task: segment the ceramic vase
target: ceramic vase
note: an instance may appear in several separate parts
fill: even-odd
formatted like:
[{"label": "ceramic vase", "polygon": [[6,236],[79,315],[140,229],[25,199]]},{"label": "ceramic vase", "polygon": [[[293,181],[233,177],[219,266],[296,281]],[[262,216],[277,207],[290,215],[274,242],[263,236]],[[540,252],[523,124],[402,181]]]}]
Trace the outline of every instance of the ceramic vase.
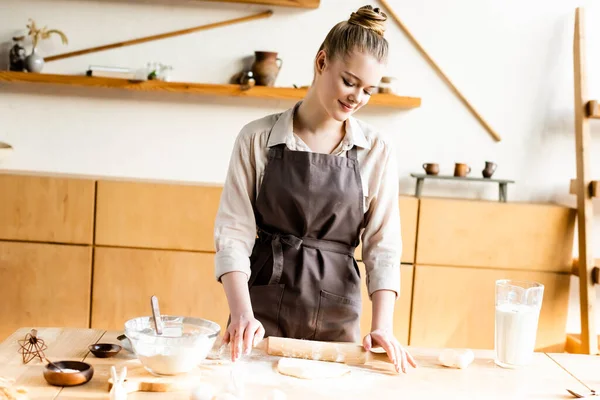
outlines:
[{"label": "ceramic vase", "polygon": [[32,49],[32,53],[25,58],[25,67],[29,72],[38,73],[42,71],[44,65],[44,61],[43,57],[38,54],[36,48]]}]

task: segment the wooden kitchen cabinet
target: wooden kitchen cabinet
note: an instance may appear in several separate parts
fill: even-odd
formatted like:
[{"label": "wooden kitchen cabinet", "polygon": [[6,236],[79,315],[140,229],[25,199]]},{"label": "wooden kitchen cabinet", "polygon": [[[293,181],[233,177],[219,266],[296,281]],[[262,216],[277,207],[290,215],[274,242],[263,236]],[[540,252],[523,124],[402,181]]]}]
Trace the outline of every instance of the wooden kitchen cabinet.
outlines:
[{"label": "wooden kitchen cabinet", "polygon": [[0,241],[0,315],[3,319],[0,323],[0,341],[18,328],[30,326],[47,327],[59,326],[72,327],[87,327],[89,323],[90,295],[92,262],[92,248],[88,246]]},{"label": "wooden kitchen cabinet", "polygon": [[[402,345],[408,345],[410,316],[414,266],[410,265],[401,265],[401,289],[400,297],[395,304],[394,313],[394,333],[396,337]],[[358,262],[362,280],[361,288],[362,302],[362,311],[360,323],[361,327],[361,338],[370,332],[372,316],[372,303],[369,297],[365,281],[366,278],[365,267],[363,263]]]},{"label": "wooden kitchen cabinet", "polygon": [[189,250],[214,252],[214,222],[223,188],[216,186],[116,181],[99,180],[98,185],[96,220],[96,244],[124,247],[135,247],[174,250]]},{"label": "wooden kitchen cabinet", "polygon": [[0,174],[0,239],[43,242],[83,244],[92,244],[95,188],[95,180],[36,176],[25,176],[10,174]]},{"label": "wooden kitchen cabinet", "polygon": [[421,198],[417,250],[415,265],[444,265],[545,271],[570,272],[572,264],[573,239],[576,211],[569,207],[547,204],[507,203],[431,198]]},{"label": "wooden kitchen cabinet", "polygon": [[124,322],[131,318],[151,315],[150,297],[155,294],[159,300],[161,313],[200,317],[217,322],[224,330],[229,314],[226,298],[222,286],[214,278],[214,254],[191,252],[141,249],[96,247],[95,253],[92,301],[92,317],[91,326],[95,328],[112,329],[123,329]]},{"label": "wooden kitchen cabinet", "polygon": [[464,347],[476,349],[494,349],[495,311],[495,281],[499,279],[508,279],[531,280],[541,283],[545,286],[536,344],[537,350],[550,348],[554,351],[563,351],[566,338],[565,333],[568,309],[570,275],[561,273],[506,270],[493,269],[416,265],[415,270],[413,304],[410,338],[410,346],[439,347]]}]

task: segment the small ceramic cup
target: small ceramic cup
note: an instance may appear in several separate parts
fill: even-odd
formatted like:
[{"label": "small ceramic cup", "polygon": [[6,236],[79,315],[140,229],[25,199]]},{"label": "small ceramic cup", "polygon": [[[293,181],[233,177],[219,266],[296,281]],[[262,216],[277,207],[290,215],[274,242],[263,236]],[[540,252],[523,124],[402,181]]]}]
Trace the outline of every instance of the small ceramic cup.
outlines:
[{"label": "small ceramic cup", "polygon": [[437,175],[439,172],[439,165],[436,163],[424,163],[423,166],[424,171],[425,169],[426,174],[431,175]]}]

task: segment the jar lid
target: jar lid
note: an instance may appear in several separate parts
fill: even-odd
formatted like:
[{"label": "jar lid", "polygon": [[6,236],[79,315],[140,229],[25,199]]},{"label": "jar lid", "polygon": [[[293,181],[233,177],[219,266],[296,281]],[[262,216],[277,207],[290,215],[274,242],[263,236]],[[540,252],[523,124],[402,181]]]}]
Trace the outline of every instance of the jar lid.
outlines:
[{"label": "jar lid", "polygon": [[381,82],[384,83],[391,83],[396,79],[393,77],[385,76],[381,78]]}]

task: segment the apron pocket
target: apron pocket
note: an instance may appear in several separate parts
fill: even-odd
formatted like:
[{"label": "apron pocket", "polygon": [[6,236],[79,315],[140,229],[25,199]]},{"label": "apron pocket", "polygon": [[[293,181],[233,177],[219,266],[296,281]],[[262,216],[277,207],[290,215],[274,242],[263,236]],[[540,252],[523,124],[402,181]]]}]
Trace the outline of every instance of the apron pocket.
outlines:
[{"label": "apron pocket", "polygon": [[265,337],[272,336],[280,336],[279,321],[279,317],[282,299],[284,291],[285,285],[281,284],[277,284],[275,285],[265,285],[253,286],[249,288],[251,302],[254,315],[257,320],[262,323],[265,330]]},{"label": "apron pocket", "polygon": [[315,340],[322,341],[330,341],[355,342],[360,341],[360,325],[359,325],[361,305],[360,301],[352,300],[352,299],[321,290],[318,310],[317,315],[317,323],[316,327]]}]

